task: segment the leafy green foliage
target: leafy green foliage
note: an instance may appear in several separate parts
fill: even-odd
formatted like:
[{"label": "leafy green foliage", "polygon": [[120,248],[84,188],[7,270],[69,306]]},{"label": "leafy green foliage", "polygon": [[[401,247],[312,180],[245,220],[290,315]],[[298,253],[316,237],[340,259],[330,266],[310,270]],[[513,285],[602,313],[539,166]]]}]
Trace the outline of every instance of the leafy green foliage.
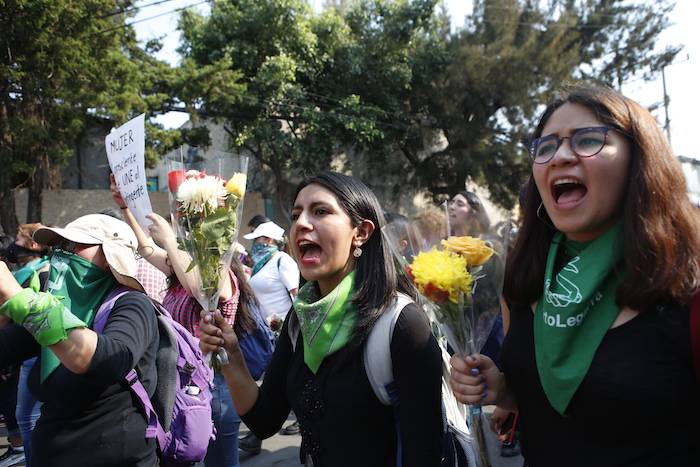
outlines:
[{"label": "leafy green foliage", "polygon": [[[66,162],[72,142],[91,124],[107,121],[116,126],[143,112],[153,115],[174,109],[189,113],[194,123],[201,117],[222,122],[234,149],[247,150],[273,172],[279,201],[288,204],[286,181],[290,172],[311,173],[322,170],[350,168],[349,154],[360,155],[367,173],[380,182],[393,179],[395,194],[407,188],[427,190],[437,202],[464,188],[468,179],[488,188],[493,202],[511,208],[530,165],[521,143],[552,91],[565,81],[592,80],[616,86],[639,77],[649,79],[679,52],[678,46],[656,51],[655,40],[668,24],[669,0],[657,0],[632,5],[624,0],[475,0],[473,12],[463,27],[453,29],[437,0],[328,0],[324,11],[315,15],[305,0],[211,0],[208,17],[185,9],[178,25],[183,34],[181,67],[173,68],[151,57],[161,45],[155,40],[139,48],[133,29],[124,24],[133,0],[2,0],[1,18],[3,94],[0,98],[0,162],[12,175],[12,187],[23,182],[39,191],[50,182],[52,169]],[[202,148],[210,144],[207,128],[165,131],[161,125],[149,124],[147,158],[149,166],[162,154],[185,143]],[[0,213],[4,225],[12,214]]]},{"label": "leafy green foliage", "polygon": [[403,185],[428,188],[437,202],[463,189],[469,179],[489,188],[493,202],[512,208],[530,165],[521,143],[550,94],[561,82],[595,78],[617,85],[641,73],[647,79],[677,54],[677,47],[654,53],[654,40],[669,23],[665,16],[671,8],[666,0],[660,0],[634,7],[620,0],[564,0],[545,3],[531,0],[478,0],[466,25],[450,34],[449,20],[434,0],[330,1],[322,14],[310,15],[307,4],[298,0],[213,1],[211,15],[206,18],[187,12],[180,25],[185,39],[182,52],[199,67],[228,63],[241,74],[238,83],[247,86],[240,100],[232,105],[210,105],[209,111],[226,116],[225,124],[233,146],[247,149],[274,172],[279,190],[289,170],[309,173],[332,168],[348,168],[337,166],[344,151],[362,155],[368,170],[381,181],[389,174],[404,173]]},{"label": "leafy green foliage", "polygon": [[[0,163],[8,173],[7,182],[14,186],[25,184],[30,190],[28,221],[41,221],[41,194],[44,188],[61,184],[57,171],[73,153],[73,147],[88,128],[98,126],[117,126],[145,111],[151,114],[162,112],[167,102],[173,102],[168,90],[175,74],[166,63],[155,60],[149,53],[159,46],[153,42],[146,50],[140,48],[133,29],[125,24],[134,3],[129,0],[5,0],[1,2],[3,13],[0,17],[0,35],[3,43],[0,70],[2,89],[0,96]],[[11,210],[3,209],[0,215],[5,232],[14,232],[17,222],[13,200],[8,201]],[[185,139],[184,135],[168,135],[159,127],[159,143],[166,147]],[[146,156],[151,165],[158,160],[152,148]]]}]

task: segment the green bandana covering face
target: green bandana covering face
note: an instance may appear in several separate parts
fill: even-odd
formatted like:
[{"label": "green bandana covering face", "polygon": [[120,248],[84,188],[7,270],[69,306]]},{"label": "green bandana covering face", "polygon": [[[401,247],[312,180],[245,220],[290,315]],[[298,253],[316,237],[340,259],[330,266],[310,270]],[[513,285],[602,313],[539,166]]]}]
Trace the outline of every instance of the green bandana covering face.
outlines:
[{"label": "green bandana covering face", "polygon": [[[60,250],[56,250],[52,257],[49,275],[48,292],[53,295],[61,298],[61,302],[70,312],[89,326],[91,326],[96,312],[111,292],[117,288],[119,284],[111,273],[103,270],[91,262],[73,253]],[[48,347],[41,347],[41,379],[42,383],[59,365],[60,361]]]},{"label": "green bandana covering face", "polygon": [[324,358],[336,352],[344,347],[350,339],[352,329],[355,324],[357,316],[355,307],[348,302],[354,290],[355,271],[352,271],[339,283],[337,287],[324,297],[320,298],[316,282],[308,282],[301,287],[295,298],[293,307],[299,320],[304,346],[304,360],[308,367],[316,374]]},{"label": "green bandana covering face", "polygon": [[278,251],[278,247],[274,245],[270,245],[262,243],[254,242],[251,248],[251,258],[253,262],[253,270],[251,275],[255,275],[269,260],[272,256],[272,255]]},{"label": "green bandana covering face", "polygon": [[[544,292],[536,307],[534,318],[534,333],[536,362],[543,388],[552,407],[563,415],[587,372],[602,340],[620,311],[615,302],[617,289],[621,281],[621,276],[615,268],[622,256],[622,223],[619,222],[592,242],[579,243],[566,240],[560,231],[553,238],[546,263]],[[562,270],[555,274],[555,268],[562,242],[565,244],[567,261]]]}]

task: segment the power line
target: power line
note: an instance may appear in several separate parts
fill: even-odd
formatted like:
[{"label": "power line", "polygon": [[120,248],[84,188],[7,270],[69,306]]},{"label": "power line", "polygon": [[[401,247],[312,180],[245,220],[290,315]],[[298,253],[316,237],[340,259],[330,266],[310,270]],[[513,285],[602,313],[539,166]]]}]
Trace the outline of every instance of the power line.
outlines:
[{"label": "power line", "polygon": [[97,17],[97,19],[103,19],[109,17],[126,13],[129,13],[153,6],[159,5],[160,4],[169,2],[175,0],[161,0],[156,2],[146,5],[140,7],[134,6],[133,7],[116,11]]},{"label": "power line", "polygon": [[[208,3],[208,0],[203,0],[203,1],[183,7],[176,8],[176,9],[147,18],[136,21],[134,21],[128,24],[131,25],[143,22],[180,11],[183,11],[189,8],[197,6]],[[159,3],[163,3],[174,0],[162,0],[162,1],[147,5],[140,8],[143,8],[159,4]]]},{"label": "power line", "polygon": [[[208,0],[203,0],[203,1],[182,7],[176,8],[172,10],[146,18],[126,23],[110,28],[102,30],[84,37],[91,37],[108,33],[116,30],[123,29],[130,26],[171,14],[177,12],[186,10],[186,9],[208,3]],[[111,13],[104,16],[102,18],[130,12],[157,5],[163,3],[169,2],[175,0],[160,0],[160,1],[149,4],[142,7],[135,7],[132,9],[124,10]]]}]

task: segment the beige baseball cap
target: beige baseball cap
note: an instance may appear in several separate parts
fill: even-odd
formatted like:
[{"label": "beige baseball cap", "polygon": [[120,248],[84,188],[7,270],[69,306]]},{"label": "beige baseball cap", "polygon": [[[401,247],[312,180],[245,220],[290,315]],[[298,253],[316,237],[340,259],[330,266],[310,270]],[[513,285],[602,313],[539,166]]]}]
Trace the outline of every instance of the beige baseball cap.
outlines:
[{"label": "beige baseball cap", "polygon": [[101,245],[103,251],[112,273],[120,284],[145,292],[144,286],[136,279],[137,267],[135,258],[138,244],[136,236],[130,226],[124,222],[110,216],[102,214],[92,214],[81,217],[70,223],[64,228],[55,228],[43,227],[36,230],[32,237],[36,243],[47,245],[54,245],[61,238],[74,242],[87,245]]}]

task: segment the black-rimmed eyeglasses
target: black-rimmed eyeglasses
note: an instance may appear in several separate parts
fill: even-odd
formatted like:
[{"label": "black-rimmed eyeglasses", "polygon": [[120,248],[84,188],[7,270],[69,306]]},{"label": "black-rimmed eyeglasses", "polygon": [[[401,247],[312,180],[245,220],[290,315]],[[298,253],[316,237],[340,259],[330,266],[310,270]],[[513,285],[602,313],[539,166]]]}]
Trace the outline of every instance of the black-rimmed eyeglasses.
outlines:
[{"label": "black-rimmed eyeglasses", "polygon": [[629,137],[629,134],[617,128],[609,126],[591,127],[578,130],[572,136],[559,138],[553,135],[537,138],[529,142],[525,143],[528,148],[529,156],[534,163],[541,164],[549,162],[552,158],[565,139],[569,139],[572,151],[579,157],[590,157],[596,155],[602,150],[606,143],[608,132],[611,130],[615,130]]}]

